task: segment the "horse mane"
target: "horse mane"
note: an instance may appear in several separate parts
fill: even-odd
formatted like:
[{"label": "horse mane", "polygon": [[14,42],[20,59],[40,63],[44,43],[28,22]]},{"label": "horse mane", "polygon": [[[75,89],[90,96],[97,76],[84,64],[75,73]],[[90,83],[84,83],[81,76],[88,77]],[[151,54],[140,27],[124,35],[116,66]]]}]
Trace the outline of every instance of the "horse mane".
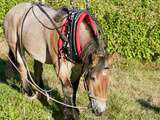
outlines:
[{"label": "horse mane", "polygon": [[91,58],[93,54],[97,54],[99,56],[105,56],[105,52],[103,46],[98,40],[97,38],[96,40],[92,40],[86,45],[82,51],[81,56],[82,62],[87,63],[89,63],[91,60]]},{"label": "horse mane", "polygon": [[63,7],[59,9],[58,10],[54,18],[55,22],[58,22],[56,23],[61,22],[65,19],[63,18],[66,18],[69,14],[69,9],[68,8],[64,6],[65,7]]}]

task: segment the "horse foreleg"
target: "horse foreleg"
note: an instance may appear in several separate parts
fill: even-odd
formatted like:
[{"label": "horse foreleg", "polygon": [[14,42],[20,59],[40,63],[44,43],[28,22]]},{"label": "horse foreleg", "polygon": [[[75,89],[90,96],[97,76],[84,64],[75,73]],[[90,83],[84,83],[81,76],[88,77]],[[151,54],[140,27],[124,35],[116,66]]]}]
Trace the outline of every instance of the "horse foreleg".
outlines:
[{"label": "horse foreleg", "polygon": [[77,65],[72,68],[71,81],[73,89],[73,102],[76,107],[76,95],[78,87],[81,74],[81,66]]},{"label": "horse foreleg", "polygon": [[[72,78],[72,82],[70,83],[72,83],[73,93],[72,102],[73,100],[73,105],[76,106],[76,95],[79,83],[80,77],[77,77],[77,78],[73,80]],[[79,116],[79,112],[78,108],[75,108],[76,113],[75,114],[76,116]],[[76,115],[76,114],[77,114],[78,115]],[[79,118],[80,117],[78,117],[78,118]]]},{"label": "horse foreleg", "polygon": [[72,82],[73,92],[73,103],[76,107],[76,95],[79,83],[79,81],[80,77],[79,77],[76,79],[72,80],[71,84]]},{"label": "horse foreleg", "polygon": [[[71,70],[72,66],[71,63],[64,63],[64,62],[60,64],[60,68],[56,67],[56,71],[59,78],[61,80],[63,93],[64,95],[64,103],[69,105],[73,106],[75,105],[73,101],[73,95],[74,97],[73,92],[74,94],[72,86],[70,79],[71,75]],[[64,119],[69,120],[78,120],[79,118],[79,112],[78,114],[77,109],[68,107],[66,106],[64,106]]]},{"label": "horse foreleg", "polygon": [[[73,89],[69,79],[65,79],[65,81],[63,78],[62,85],[63,83],[62,87],[64,96],[64,103],[69,104],[67,105],[75,106],[75,100],[74,102],[76,95],[76,93]],[[78,120],[79,118],[79,113],[78,109],[74,108],[70,108],[66,106],[64,106],[64,110],[65,118],[66,120],[70,119],[71,120]]]}]

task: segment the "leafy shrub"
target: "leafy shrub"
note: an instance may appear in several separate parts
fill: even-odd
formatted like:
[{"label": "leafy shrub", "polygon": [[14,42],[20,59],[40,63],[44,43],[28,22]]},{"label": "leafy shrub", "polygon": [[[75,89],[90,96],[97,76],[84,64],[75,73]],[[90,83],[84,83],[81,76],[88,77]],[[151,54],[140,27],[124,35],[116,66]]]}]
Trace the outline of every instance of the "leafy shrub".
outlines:
[{"label": "leafy shrub", "polygon": [[[100,24],[104,33],[104,38],[106,43],[108,43],[108,51],[112,53],[116,52],[128,58],[135,58],[143,60],[160,60],[160,11],[159,7],[160,5],[160,1],[156,0],[132,0],[128,1],[124,0],[92,0],[91,3],[91,12],[94,13]],[[2,25],[4,17],[9,8],[20,2],[25,1],[23,0],[1,0],[0,5],[0,33],[2,33]],[[70,1],[71,0],[46,0],[46,3],[57,9],[61,6],[68,5],[69,7]],[[80,8],[84,8],[85,6],[85,2],[81,0],[77,0],[76,6]],[[30,0],[25,0],[28,1]]]}]

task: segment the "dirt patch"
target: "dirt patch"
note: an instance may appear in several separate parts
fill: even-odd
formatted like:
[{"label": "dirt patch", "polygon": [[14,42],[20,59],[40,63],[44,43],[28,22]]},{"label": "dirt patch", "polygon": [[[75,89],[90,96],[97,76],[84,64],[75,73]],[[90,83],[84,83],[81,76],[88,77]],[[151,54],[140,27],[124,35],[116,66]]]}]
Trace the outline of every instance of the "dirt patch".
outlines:
[{"label": "dirt patch", "polygon": [[152,96],[147,100],[149,101],[151,105],[158,106],[160,106],[160,96]]},{"label": "dirt patch", "polygon": [[0,41],[0,58],[4,59],[5,58],[7,57],[8,53],[8,46],[5,39],[3,38],[4,39]]}]

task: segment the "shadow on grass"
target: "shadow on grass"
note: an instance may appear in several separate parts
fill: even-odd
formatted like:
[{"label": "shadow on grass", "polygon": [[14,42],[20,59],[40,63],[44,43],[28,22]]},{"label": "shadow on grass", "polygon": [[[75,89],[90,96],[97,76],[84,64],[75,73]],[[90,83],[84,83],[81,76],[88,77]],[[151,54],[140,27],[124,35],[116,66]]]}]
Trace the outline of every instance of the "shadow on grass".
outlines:
[{"label": "shadow on grass", "polygon": [[[7,62],[9,62],[5,60],[0,58],[0,82],[2,82],[10,86],[15,90],[21,93],[22,93],[22,91],[21,86],[16,83],[21,83],[19,82],[20,80],[19,76],[17,72],[14,73],[14,76],[11,75],[13,77],[8,77],[9,75],[6,76]],[[63,118],[63,111],[62,113],[63,109],[62,108],[64,107],[59,104],[57,104],[53,102],[49,105],[45,103],[47,102],[41,101],[40,101],[45,107],[46,105],[46,108],[51,110],[52,112],[52,117],[56,120],[62,120]],[[58,91],[54,89],[49,93],[54,99],[55,99],[59,101],[62,101],[62,99]],[[44,87],[47,89],[52,89],[47,86]],[[33,76],[33,73],[30,74]],[[9,74],[11,74],[10,72]]]},{"label": "shadow on grass", "polygon": [[138,99],[137,101],[139,104],[145,108],[152,110],[158,113],[160,113],[160,107],[155,106],[150,104],[151,103],[143,99]]},{"label": "shadow on grass", "polygon": [[[63,120],[64,116],[63,111],[63,106],[58,103],[55,102],[51,100],[49,100],[50,105],[46,104],[45,105],[45,101],[44,104],[42,100],[41,102],[42,104],[48,108],[46,109],[50,109],[52,112],[52,116],[54,119],[55,120]],[[58,90],[50,88],[51,87],[46,86],[44,87],[48,90],[52,89],[51,93],[50,91],[49,94],[52,98],[61,102],[63,102],[63,100],[59,92],[58,91]]]},{"label": "shadow on grass", "polygon": [[[7,63],[8,61],[5,60],[0,58],[0,82],[2,82],[10,86],[14,89],[19,92],[21,92],[20,86],[17,86],[19,85],[15,83],[18,83],[19,80],[18,73],[15,72],[13,73],[9,72],[11,73],[7,73],[8,74],[10,74],[6,76],[6,75]],[[14,74],[14,77],[13,75]]]},{"label": "shadow on grass", "polygon": [[6,61],[0,58],[0,82],[6,82],[5,70],[6,66]]}]

